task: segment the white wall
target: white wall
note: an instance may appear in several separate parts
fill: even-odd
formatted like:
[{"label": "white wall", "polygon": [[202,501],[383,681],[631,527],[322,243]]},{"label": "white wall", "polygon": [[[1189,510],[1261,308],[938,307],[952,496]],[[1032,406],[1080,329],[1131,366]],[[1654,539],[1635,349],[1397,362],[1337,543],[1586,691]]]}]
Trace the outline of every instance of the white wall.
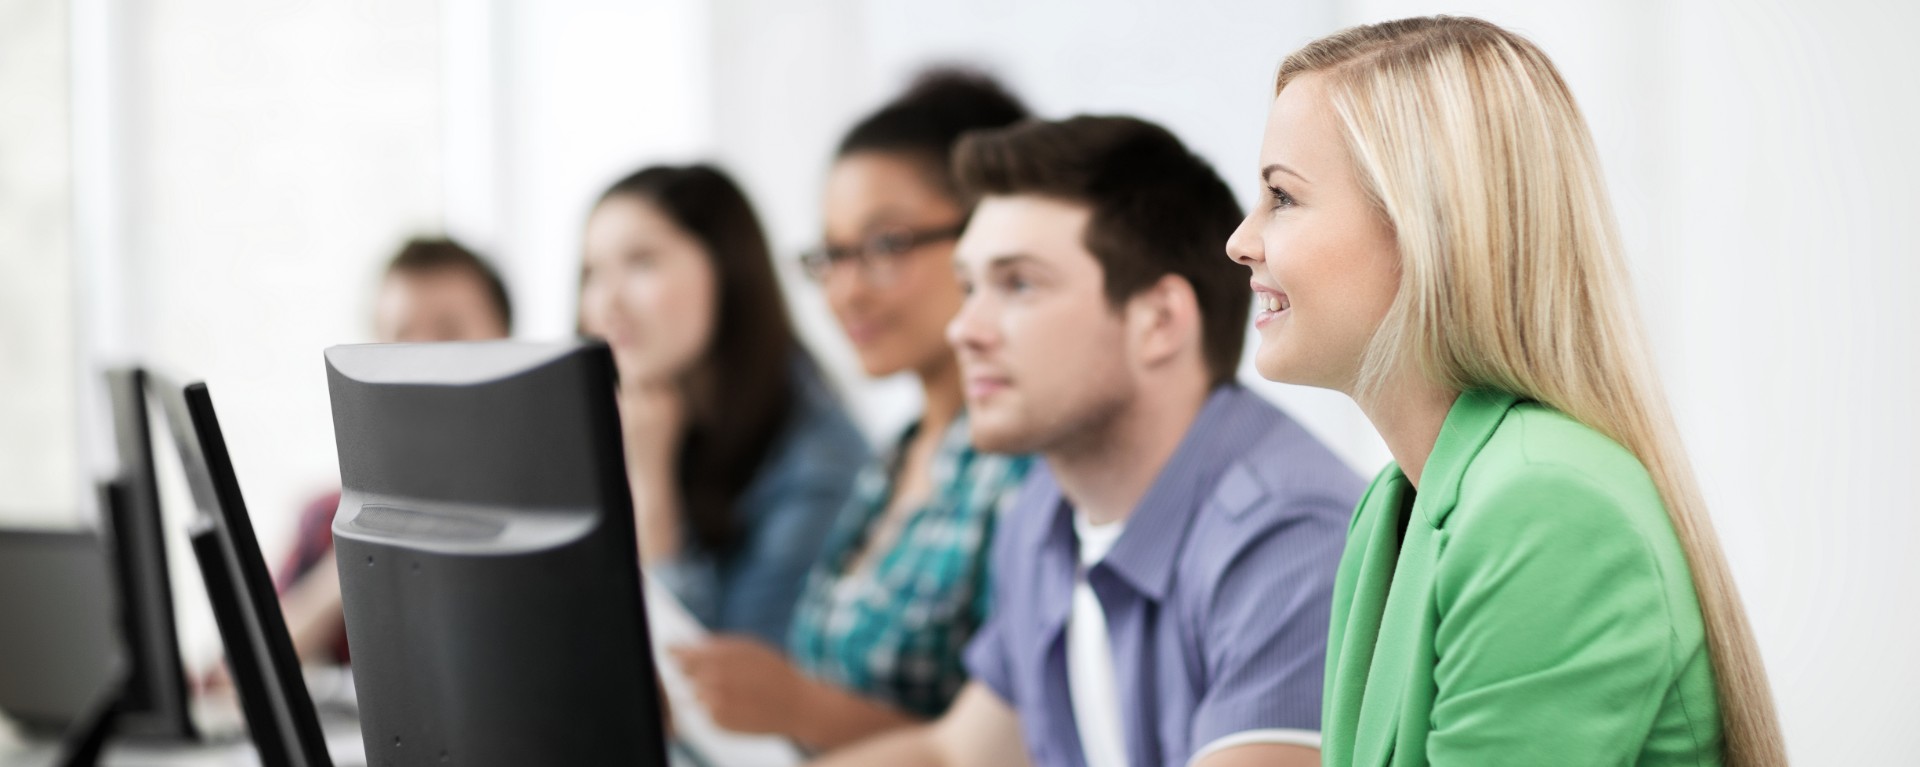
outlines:
[{"label": "white wall", "polygon": [[358,2],[263,5],[177,2],[149,4],[135,83],[142,129],[131,144],[133,208],[127,257],[147,315],[136,318],[135,343],[143,357],[180,375],[207,378],[252,502],[264,511],[289,508],[329,485],[334,458],[320,349],[332,344],[367,340],[372,292],[381,262],[407,234],[439,229],[438,17],[430,0]]},{"label": "white wall", "polygon": [[1914,437],[1920,426],[1920,308],[1912,297],[1920,282],[1916,177],[1920,177],[1920,111],[1906,82],[1920,67],[1920,55],[1907,32],[1920,17],[1912,5],[1767,3],[1683,4],[1667,16],[1672,77],[1662,84],[1672,117],[1662,129],[1671,148],[1664,177],[1672,201],[1662,254],[1673,261],[1668,352],[1676,403],[1767,653],[1793,754],[1803,764],[1891,764],[1912,761],[1919,747],[1920,619],[1912,608],[1920,581],[1920,505],[1904,481],[1920,463]]},{"label": "white wall", "polygon": [[[175,1],[150,3],[87,2],[77,39],[112,29],[109,41],[75,64],[94,71],[107,137],[88,146],[111,145],[115,156],[77,199],[78,212],[112,247],[82,265],[92,364],[137,360],[184,379],[208,381],[262,545],[277,567],[301,505],[338,482],[321,352],[328,345],[369,340],[371,295],[382,261],[406,235],[440,229],[440,42],[436,4],[430,0],[236,4]],[[204,599],[198,598],[191,557],[181,548],[173,556],[185,635],[198,663],[216,648]],[[175,529],[184,529],[188,499],[171,471],[162,473]],[[86,435],[96,448],[108,444],[104,421]]]},{"label": "white wall", "polygon": [[75,330],[73,316],[70,138],[67,17],[54,3],[12,3],[0,5],[0,118],[0,436],[0,465],[0,515],[29,525],[69,524],[79,499],[75,431]]}]

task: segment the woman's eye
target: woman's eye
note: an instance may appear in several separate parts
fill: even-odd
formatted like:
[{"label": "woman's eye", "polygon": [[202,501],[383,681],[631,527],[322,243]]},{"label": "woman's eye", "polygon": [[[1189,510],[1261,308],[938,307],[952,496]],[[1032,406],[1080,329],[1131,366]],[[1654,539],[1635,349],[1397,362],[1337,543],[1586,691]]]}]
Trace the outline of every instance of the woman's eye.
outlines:
[{"label": "woman's eye", "polygon": [[876,236],[869,240],[867,247],[867,252],[883,256],[894,256],[902,254],[909,249],[909,237],[901,234],[891,233]]},{"label": "woman's eye", "polygon": [[1294,199],[1284,190],[1276,186],[1269,185],[1267,190],[1274,209],[1279,209],[1293,206],[1296,204]]}]

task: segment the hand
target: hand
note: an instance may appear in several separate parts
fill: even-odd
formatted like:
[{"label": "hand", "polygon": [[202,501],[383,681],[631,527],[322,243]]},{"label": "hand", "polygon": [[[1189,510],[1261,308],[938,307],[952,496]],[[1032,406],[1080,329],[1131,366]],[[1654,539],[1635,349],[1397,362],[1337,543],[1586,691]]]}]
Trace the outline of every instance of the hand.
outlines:
[{"label": "hand", "polygon": [[684,398],[673,384],[642,383],[624,384],[618,394],[628,478],[632,492],[641,563],[648,564],[669,559],[677,554],[681,543],[679,492],[676,481],[678,452],[687,417]]},{"label": "hand", "polygon": [[639,468],[650,474],[662,468],[672,469],[687,422],[687,405],[677,386],[670,382],[623,383],[617,394],[622,427],[623,444],[630,469]]},{"label": "hand", "polygon": [[799,727],[799,719],[812,683],[775,651],[755,640],[716,635],[703,644],[677,647],[669,650],[693,685],[697,696],[717,725],[729,730],[746,733],[770,733],[793,736]]},{"label": "hand", "polygon": [[198,677],[191,680],[191,691],[203,696],[223,696],[230,697],[235,694],[235,688],[229,667],[225,661],[221,660],[215,663],[213,667]]}]

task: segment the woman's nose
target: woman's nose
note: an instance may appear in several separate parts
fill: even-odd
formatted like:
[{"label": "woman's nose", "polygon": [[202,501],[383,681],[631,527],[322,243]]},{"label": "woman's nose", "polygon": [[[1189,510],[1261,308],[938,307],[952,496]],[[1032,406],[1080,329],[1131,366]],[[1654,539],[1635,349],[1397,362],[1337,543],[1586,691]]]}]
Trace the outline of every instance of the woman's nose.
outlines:
[{"label": "woman's nose", "polygon": [[1233,232],[1226,244],[1226,253],[1231,260],[1243,265],[1250,266],[1263,260],[1262,244],[1259,236],[1254,214],[1249,214]]}]

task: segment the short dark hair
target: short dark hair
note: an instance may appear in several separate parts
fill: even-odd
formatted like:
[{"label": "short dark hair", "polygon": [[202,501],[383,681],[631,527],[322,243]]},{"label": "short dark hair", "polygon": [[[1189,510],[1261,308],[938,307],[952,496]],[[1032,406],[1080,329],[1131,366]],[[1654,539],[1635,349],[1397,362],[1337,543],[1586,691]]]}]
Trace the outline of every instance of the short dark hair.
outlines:
[{"label": "short dark hair", "polygon": [[491,264],[474,252],[451,238],[439,237],[417,237],[407,241],[398,252],[387,264],[383,274],[416,274],[449,270],[466,271],[480,280],[492,305],[501,321],[502,327],[511,333],[513,316],[511,301],[504,281]]},{"label": "short dark hair", "polygon": [[954,66],[938,66],[923,71],[903,93],[852,127],[836,149],[836,159],[863,152],[882,152],[900,155],[920,163],[929,181],[965,211],[972,205],[952,176],[952,156],[956,142],[968,131],[1004,127],[1029,117],[1028,109],[994,78],[976,70]]},{"label": "short dark hair", "polygon": [[650,165],[614,183],[600,198],[601,204],[612,198],[635,198],[651,205],[706,249],[716,280],[715,324],[710,344],[680,385],[696,409],[678,450],[682,514],[695,541],[709,549],[730,552],[744,536],[744,523],[734,509],[795,407],[793,367],[796,355],[811,364],[792,326],[774,268],[768,240],[747,196],[733,179],[714,165]]},{"label": "short dark hair", "polygon": [[1168,274],[1176,274],[1192,286],[1200,309],[1205,356],[1213,384],[1226,383],[1234,378],[1244,346],[1251,301],[1246,272],[1223,256],[1224,247],[1243,215],[1228,187],[1207,162],[1159,125],[1131,117],[1080,116],[1053,122],[1032,121],[999,130],[969,134],[955,151],[955,174],[964,189],[974,195],[1032,194],[1085,204],[1093,211],[1081,240],[1103,267],[1106,297],[1115,308]]}]

